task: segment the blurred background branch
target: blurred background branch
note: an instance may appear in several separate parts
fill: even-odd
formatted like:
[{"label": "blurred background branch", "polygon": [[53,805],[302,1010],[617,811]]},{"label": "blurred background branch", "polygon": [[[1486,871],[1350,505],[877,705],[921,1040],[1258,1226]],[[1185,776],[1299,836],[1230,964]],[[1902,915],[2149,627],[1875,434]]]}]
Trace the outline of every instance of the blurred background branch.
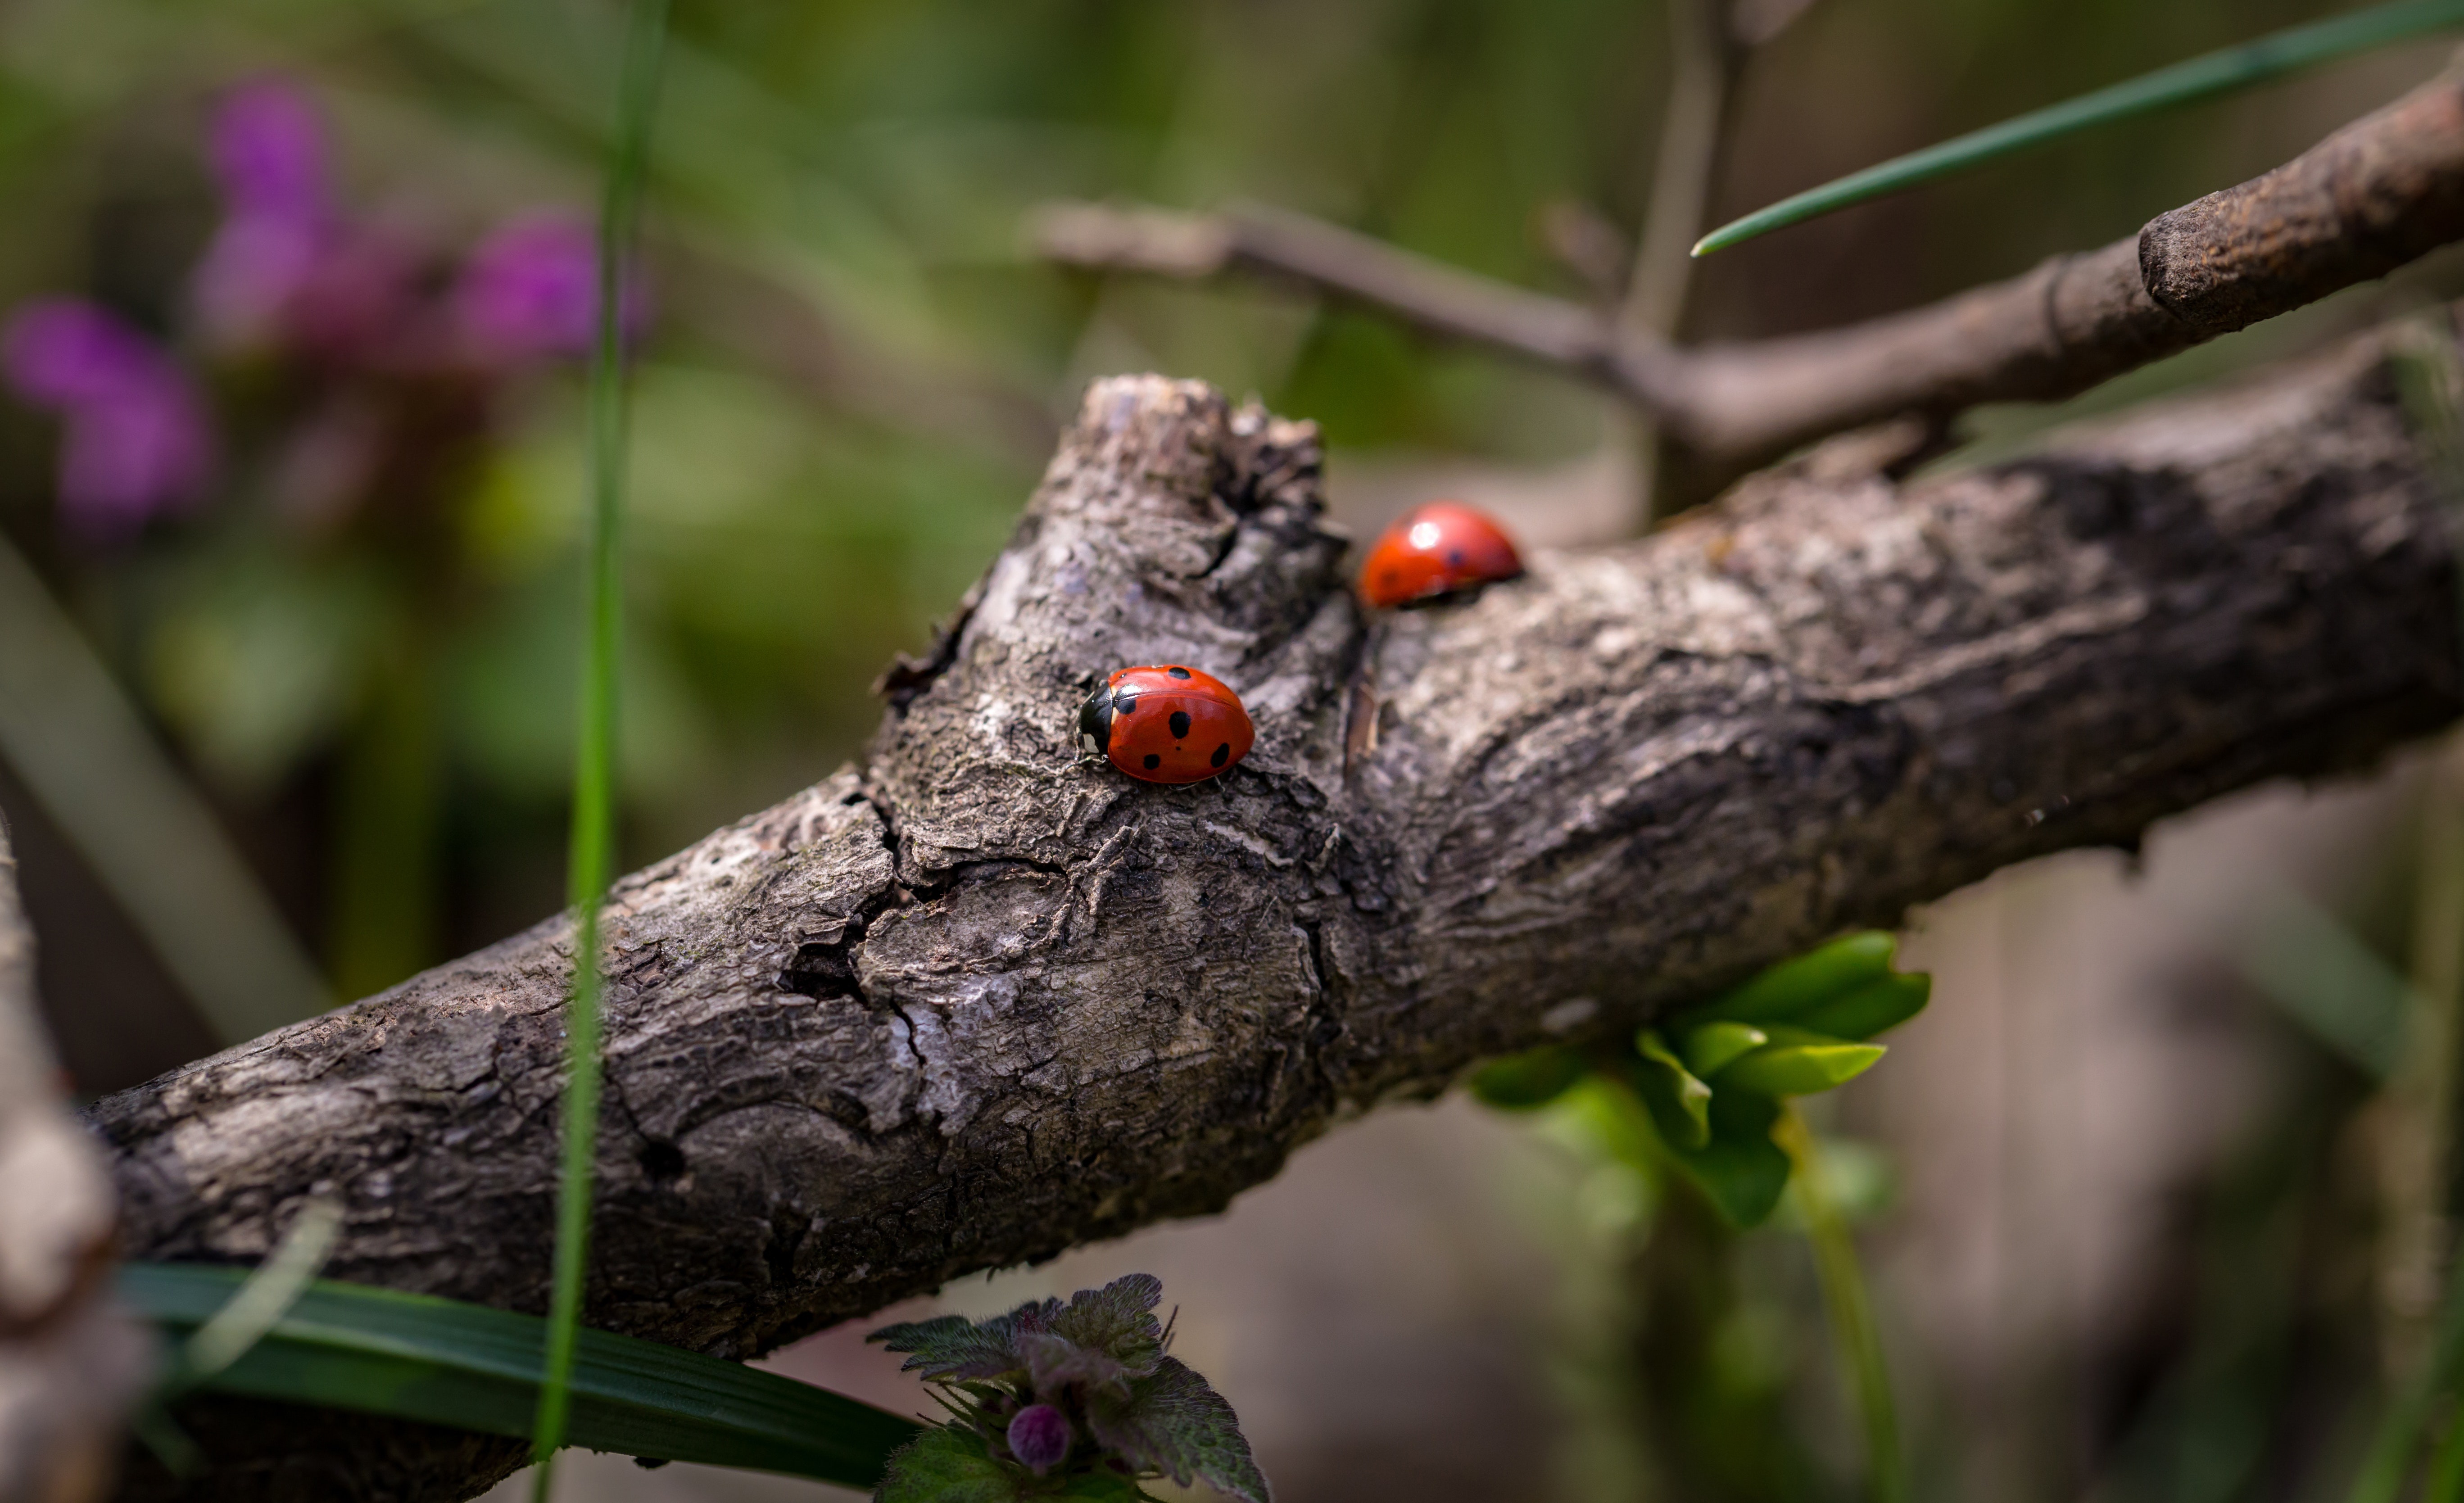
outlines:
[{"label": "blurred background branch", "polygon": [[117,1214],[116,1198],[100,1154],[71,1115],[34,1002],[34,941],[18,896],[15,862],[5,825],[0,823],[0,1498],[36,1503],[84,1503],[103,1496],[117,1472],[121,1418],[153,1373],[153,1347],[146,1334],[118,1309],[107,1289]]}]

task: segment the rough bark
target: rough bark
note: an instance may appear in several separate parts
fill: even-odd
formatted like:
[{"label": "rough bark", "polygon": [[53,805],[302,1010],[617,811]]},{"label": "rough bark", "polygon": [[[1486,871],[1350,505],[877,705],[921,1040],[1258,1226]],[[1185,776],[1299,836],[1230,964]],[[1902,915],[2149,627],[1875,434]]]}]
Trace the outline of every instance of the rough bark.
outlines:
[{"label": "rough bark", "polygon": [[2450,71],[2268,174],[2158,217],[2134,235],[2094,252],[2055,257],[2026,274],[1926,307],[1832,331],[1741,343],[1678,347],[1587,307],[1481,277],[1319,221],[1252,208],[1203,216],[1088,205],[1055,205],[1038,218],[1031,234],[1045,255],[1067,264],[1195,279],[1242,269],[1283,278],[1397,316],[1420,328],[1571,370],[1605,385],[1654,416],[1703,496],[1757,465],[1831,432],[1908,412],[1942,419],[1981,402],[2058,400],[2153,361],[2386,274],[2464,235],[2464,72]]},{"label": "rough bark", "polygon": [[33,939],[19,903],[14,862],[5,828],[0,828],[0,1499],[32,1503],[84,1503],[108,1488],[121,1415],[151,1373],[151,1345],[144,1333],[110,1301],[106,1282],[116,1224],[115,1198],[100,1155],[65,1108],[58,1071],[40,1026],[33,991]]},{"label": "rough bark", "polygon": [[[2353,768],[2459,710],[2453,550],[2375,343],[2239,390],[2161,409],[1993,470],[1901,487],[1875,473],[1891,447],[1851,437],[1746,484],[1723,506],[1637,544],[1533,559],[1530,575],[1468,604],[1365,621],[1338,574],[1345,543],[1320,525],[1314,431],[1155,376],[1098,382],[1017,530],[930,661],[902,667],[869,768],[846,771],[620,883],[609,911],[608,1097],[588,1319],[596,1325],[740,1357],[961,1275],[1220,1205],[1332,1122],[1392,1097],[1432,1094],[1485,1054],[1621,1028],[1852,924],[1880,923],[2008,862],[2072,845],[2133,841],[2151,820],[2255,781]],[[346,1204],[335,1275],[537,1312],[548,1293],[567,923],[560,918],[356,1006],[284,1029],[100,1103],[136,1256],[251,1261],[311,1193]],[[1112,666],[1180,659],[1207,667],[1243,693],[1261,733],[1250,759],[1219,781],[1179,789],[1138,784],[1071,753],[1073,705]],[[395,1428],[298,1421],[280,1463],[226,1452],[190,1496],[269,1496],[282,1477],[333,1479],[322,1496],[455,1497],[512,1465],[511,1448],[470,1447],[450,1466]]]}]

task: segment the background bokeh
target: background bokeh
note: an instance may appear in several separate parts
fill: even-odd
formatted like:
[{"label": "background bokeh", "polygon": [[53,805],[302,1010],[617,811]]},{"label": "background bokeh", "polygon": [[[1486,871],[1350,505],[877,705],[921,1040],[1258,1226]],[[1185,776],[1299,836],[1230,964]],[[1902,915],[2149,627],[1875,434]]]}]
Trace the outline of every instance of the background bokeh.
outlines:
[{"label": "background bokeh", "polygon": [[[199,988],[284,969],[280,954],[165,954],[183,887],[126,874],[207,870],[230,848],[274,938],[333,1000],[361,996],[546,916],[561,891],[583,503],[579,368],[553,347],[484,358],[459,343],[456,291],[493,235],[593,209],[620,15],[595,0],[21,0],[0,10],[0,312],[72,295],[143,333],[194,391],[215,460],[133,525],[99,526],[63,488],[64,409],[0,400],[0,539],[33,572],[0,571],[0,594],[75,632],[0,631],[0,788],[42,943],[43,998],[78,1092],[124,1087],[252,1031]],[[1274,289],[1102,280],[1041,266],[1022,247],[1025,213],[1061,195],[1203,207],[1246,198],[1312,212],[1498,277],[1585,298],[1542,230],[1568,204],[1632,234],[1648,198],[1670,49],[1659,0],[751,3],[684,3],[661,111],[642,297],[622,757],[626,860],[647,861],[858,756],[878,713],[867,686],[895,651],[916,649],[999,546],[1086,380],[1131,368],[1201,377],[1325,425],[1334,508],[1356,531],[1441,490],[1490,503],[1545,546],[1620,537],[1638,524],[1633,450],[1618,413],[1587,387]],[[2420,1323],[2385,1249],[2392,1112],[2337,1009],[2376,1007],[2417,939],[2418,834],[2453,774],[2426,759],[2332,797],[2278,792],[2202,815],[2137,859],[2080,856],[2011,873],[1925,916],[1913,953],[1940,972],[1936,1007],[1837,1109],[1839,1130],[1873,1148],[1869,1235],[1925,1496],[2189,1498],[2322,1496],[2347,1470],[2382,1366]],[[1153,1265],[1287,1497],[1844,1497],[1854,1462],[1801,1241],[1785,1228],[1727,1239],[1671,1187],[1622,1178],[1561,1131],[1451,1102],[1348,1128],[1215,1223],[1165,1229],[946,1296],[971,1311]],[[2129,232],[2152,214],[2272,166],[2435,70],[2447,41],[2394,51],[2122,128],[1742,247],[1699,268],[1685,335],[1740,339],[1831,324],[1919,302]],[[1714,180],[1714,218],[2031,105],[2338,8],[2313,0],[1816,0],[1746,66]],[[211,123],[236,90],[272,87],[305,101],[327,162],[329,217],[393,298],[378,335],[250,329],[220,319],[198,272],[239,213]],[[2058,413],[1980,412],[1970,460],[2043,425],[2291,352],[2464,289],[2464,267],[2442,259],[2128,379]],[[796,1485],[578,1468],[574,1497],[786,1497]],[[115,759],[141,754],[210,821],[126,833]],[[85,663],[138,713],[135,754],[102,711],[55,711],[22,686],[75,681]],[[859,1389],[890,1380],[843,1332],[779,1361]]]}]

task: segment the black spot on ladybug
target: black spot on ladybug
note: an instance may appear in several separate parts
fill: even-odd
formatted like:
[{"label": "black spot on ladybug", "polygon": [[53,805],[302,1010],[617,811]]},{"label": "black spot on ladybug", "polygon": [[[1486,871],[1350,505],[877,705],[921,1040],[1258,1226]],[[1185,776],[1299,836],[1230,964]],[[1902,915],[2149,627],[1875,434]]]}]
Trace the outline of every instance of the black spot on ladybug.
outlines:
[{"label": "black spot on ladybug", "polygon": [[1133,713],[1137,702],[1135,695],[1117,695],[1113,700],[1114,710],[1117,715],[1128,715]]},{"label": "black spot on ladybug", "polygon": [[1167,668],[1167,673],[1171,675],[1180,679],[1186,680],[1192,677],[1190,671],[1185,668],[1177,666]]},{"label": "black spot on ladybug", "polygon": [[1143,758],[1143,764],[1146,769],[1151,770],[1158,769],[1161,760],[1159,754],[1150,753]]},{"label": "black spot on ladybug", "polygon": [[1464,563],[1464,554],[1459,549],[1448,551],[1447,562],[1450,567],[1461,568]]},{"label": "black spot on ladybug", "polygon": [[1227,740],[1218,746],[1209,760],[1213,766],[1220,768],[1225,765],[1229,759],[1231,749]]},{"label": "black spot on ladybug", "polygon": [[1190,730],[1191,719],[1187,712],[1176,710],[1169,717],[1169,725],[1172,733],[1176,739],[1185,738]]}]

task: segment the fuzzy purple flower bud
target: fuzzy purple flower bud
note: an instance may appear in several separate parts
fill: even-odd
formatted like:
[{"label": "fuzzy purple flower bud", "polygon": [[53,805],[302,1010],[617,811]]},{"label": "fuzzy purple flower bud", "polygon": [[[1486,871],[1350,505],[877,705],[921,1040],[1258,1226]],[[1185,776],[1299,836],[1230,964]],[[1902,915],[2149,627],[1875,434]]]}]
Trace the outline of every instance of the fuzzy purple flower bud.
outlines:
[{"label": "fuzzy purple flower bud", "polygon": [[1071,1426],[1066,1415],[1054,1405],[1037,1403],[1021,1409],[1011,1421],[1007,1430],[1007,1443],[1014,1456],[1040,1476],[1066,1460],[1073,1443]]},{"label": "fuzzy purple flower bud", "polygon": [[151,515],[195,498],[213,467],[213,441],[202,404],[185,373],[144,335],[100,307],[73,298],[46,298],[23,306],[0,332],[0,375],[26,402],[62,413],[66,430],[60,457],[59,502],[68,523],[89,536],[107,537],[132,532]]},{"label": "fuzzy purple flower bud", "polygon": [[[494,232],[472,253],[453,292],[457,323],[473,350],[483,358],[505,361],[588,354],[595,341],[598,260],[594,238],[586,226],[561,215],[544,214],[517,219]],[[643,289],[629,281],[622,297],[621,318],[626,338],[637,337],[646,320]]]}]

